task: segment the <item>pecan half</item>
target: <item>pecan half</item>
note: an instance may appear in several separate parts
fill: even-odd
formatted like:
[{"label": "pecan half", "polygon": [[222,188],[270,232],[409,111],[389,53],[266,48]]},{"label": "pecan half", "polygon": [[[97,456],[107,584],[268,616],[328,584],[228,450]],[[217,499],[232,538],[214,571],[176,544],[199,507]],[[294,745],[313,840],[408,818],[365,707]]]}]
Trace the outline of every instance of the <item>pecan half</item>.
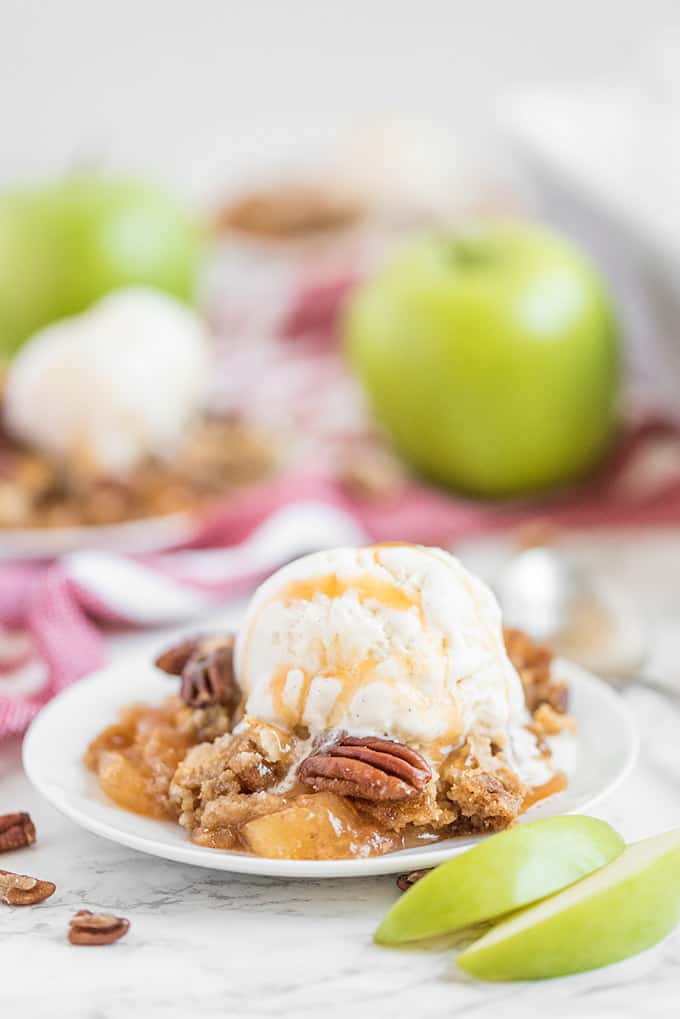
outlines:
[{"label": "pecan half", "polygon": [[423,789],[431,777],[431,770],[425,759],[415,750],[398,742],[378,737],[355,738],[342,735],[337,741],[316,751],[303,761],[299,771],[300,781],[316,790],[330,790],[340,795],[373,801],[395,801],[410,798]]},{"label": "pecan half", "polygon": [[69,928],[69,940],[72,945],[103,945],[110,944],[118,940],[128,932],[130,924],[127,919],[108,914],[99,914],[86,910],[80,910],[71,918]]},{"label": "pecan half", "polygon": [[396,883],[398,888],[403,892],[407,891],[416,883],[429,872],[429,869],[422,869],[400,875],[398,876]]},{"label": "pecan half", "polygon": [[199,649],[206,636],[194,636],[186,639],[162,652],[155,660],[155,665],[161,670],[171,675],[180,676],[190,657],[199,650]]},{"label": "pecan half", "polygon": [[214,705],[223,705],[234,711],[240,702],[240,691],[234,674],[233,655],[233,640],[206,651],[199,650],[189,657],[183,669],[180,696],[187,705],[194,708],[204,708]]},{"label": "pecan half", "polygon": [[0,815],[0,853],[26,847],[36,843],[36,831],[29,814],[25,812],[18,812],[13,814]]},{"label": "pecan half", "polygon": [[16,906],[31,905],[43,901],[52,895],[56,889],[55,883],[38,879],[25,875],[20,875],[8,871],[0,870],[0,897],[6,904]]}]

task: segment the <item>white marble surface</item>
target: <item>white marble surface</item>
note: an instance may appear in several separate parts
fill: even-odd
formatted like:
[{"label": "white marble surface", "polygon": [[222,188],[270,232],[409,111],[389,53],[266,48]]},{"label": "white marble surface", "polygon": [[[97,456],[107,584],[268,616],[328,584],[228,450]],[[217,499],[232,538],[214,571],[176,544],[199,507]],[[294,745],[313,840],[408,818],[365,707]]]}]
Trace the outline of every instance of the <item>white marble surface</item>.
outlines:
[{"label": "white marble surface", "polygon": [[[483,985],[456,973],[450,950],[391,951],[371,945],[371,932],[397,893],[392,877],[346,881],[292,882],[231,876],[144,857],[83,832],[59,815],[32,791],[22,773],[18,741],[0,746],[0,812],[29,809],[38,827],[39,843],[30,850],[2,855],[1,866],[56,881],[57,893],[35,908],[0,908],[0,1015],[20,1015],[36,1019],[121,1019],[137,1015],[150,1019],[182,1019],[202,1015],[245,1017],[286,1016],[429,1017],[512,1017],[540,1012],[554,1019],[617,1019],[676,1016],[680,991],[680,935],[635,959],[593,973],[536,984]],[[680,711],[655,694],[637,689],[626,694],[634,707],[644,736],[641,763],[623,787],[595,811],[632,839],[680,824]],[[579,551],[627,588],[651,626],[653,653],[648,667],[680,684],[680,580],[680,537],[579,543]],[[67,919],[81,907],[114,911],[131,919],[131,932],[119,944],[104,948],[79,948],[67,944]],[[111,653],[158,641],[158,634],[115,636]]]}]

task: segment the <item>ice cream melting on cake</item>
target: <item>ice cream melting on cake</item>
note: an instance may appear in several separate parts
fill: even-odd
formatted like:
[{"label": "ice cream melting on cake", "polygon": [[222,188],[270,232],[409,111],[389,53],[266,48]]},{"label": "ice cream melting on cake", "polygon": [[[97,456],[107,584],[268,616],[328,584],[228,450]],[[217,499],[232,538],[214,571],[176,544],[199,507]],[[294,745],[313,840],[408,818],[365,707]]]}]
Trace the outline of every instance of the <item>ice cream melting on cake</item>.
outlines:
[{"label": "ice cream melting on cake", "polygon": [[529,729],[521,681],[505,651],[499,607],[490,589],[443,550],[396,543],[365,548],[342,548],[313,554],[286,565],[262,585],[251,602],[236,648],[236,672],[246,698],[245,726],[255,720],[314,737],[331,728],[357,735],[381,735],[417,748],[435,764],[471,736],[482,735],[504,752],[511,766],[529,786],[546,782],[554,772]]}]

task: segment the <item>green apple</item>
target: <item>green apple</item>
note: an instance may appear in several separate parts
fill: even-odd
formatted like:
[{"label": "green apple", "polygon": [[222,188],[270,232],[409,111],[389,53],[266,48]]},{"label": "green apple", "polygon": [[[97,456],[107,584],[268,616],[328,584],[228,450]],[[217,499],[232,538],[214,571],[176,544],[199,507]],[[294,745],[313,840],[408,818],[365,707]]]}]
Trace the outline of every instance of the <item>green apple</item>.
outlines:
[{"label": "green apple", "polygon": [[562,892],[525,910],[501,923],[457,957],[458,964],[466,971],[485,980],[515,980],[549,978],[597,968],[629,957],[653,945],[667,935],[680,922],[680,829],[629,846],[609,865]]},{"label": "green apple", "polygon": [[389,945],[430,937],[457,930],[503,915],[562,889],[616,858],[624,849],[623,838],[605,822],[587,816],[562,816],[522,824],[487,839],[476,846],[441,865],[421,879],[398,900],[383,920],[375,935],[377,943]]},{"label": "green apple", "polygon": [[360,289],[348,308],[345,323],[347,352],[376,416],[405,459],[426,477],[469,493],[490,497],[509,496],[562,484],[589,472],[609,447],[616,426],[619,361],[617,331],[608,296],[599,275],[583,254],[562,238],[535,226],[494,224],[456,234],[431,236],[411,243]]},{"label": "green apple", "polygon": [[54,320],[80,312],[110,291],[133,283],[154,286],[187,301],[193,298],[202,245],[200,231],[195,221],[174,200],[156,188],[139,182],[90,176],[77,176],[40,188],[9,192],[0,196],[0,356],[9,356],[32,332]]}]

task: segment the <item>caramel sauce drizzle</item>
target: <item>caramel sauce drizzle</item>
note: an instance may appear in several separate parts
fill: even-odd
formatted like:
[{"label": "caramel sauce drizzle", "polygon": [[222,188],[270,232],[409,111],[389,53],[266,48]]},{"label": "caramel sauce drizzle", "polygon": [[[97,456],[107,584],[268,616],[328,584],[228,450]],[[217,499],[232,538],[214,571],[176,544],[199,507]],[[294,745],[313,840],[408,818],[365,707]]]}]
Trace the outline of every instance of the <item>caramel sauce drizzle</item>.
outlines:
[{"label": "caramel sauce drizzle", "polygon": [[[289,729],[293,729],[301,720],[305,709],[313,677],[311,673],[285,665],[278,668],[272,679],[271,685],[274,710],[278,718],[281,718]],[[291,705],[285,697],[285,690],[289,674],[293,671],[298,671],[303,675],[302,685],[295,705]]]},{"label": "caramel sauce drizzle", "polygon": [[[338,681],[341,687],[328,719],[329,727],[337,724],[356,694],[369,680],[379,663],[372,654],[359,661],[345,661],[338,647],[328,650],[323,644],[319,648],[320,666],[312,674],[292,664],[279,667],[272,680],[273,707],[277,715],[291,728],[300,723],[304,716],[312,684],[317,677],[328,678]],[[342,579],[334,572],[319,577],[291,581],[275,599],[285,604],[294,601],[313,601],[316,596],[324,596],[330,600],[338,599],[349,593],[354,593],[361,603],[371,600],[396,611],[417,610],[420,621],[424,625],[424,614],[420,592],[410,592],[393,582],[364,574]],[[300,671],[304,677],[294,707],[285,697],[286,684],[291,671]],[[374,562],[379,565],[379,545],[371,549]],[[408,668],[412,665],[404,657],[403,664]]]},{"label": "caramel sauce drizzle", "polygon": [[[378,663],[374,657],[370,655],[363,660],[350,665],[339,661],[334,664],[326,662],[322,667],[312,673],[295,667],[280,666],[272,680],[272,692],[274,711],[291,728],[303,721],[312,684],[315,679],[320,678],[332,679],[341,685],[328,718],[328,727],[334,727],[339,723],[349,705],[358,691],[367,684]],[[302,672],[303,680],[294,705],[285,696],[287,680],[292,671]]]},{"label": "caramel sauce drizzle", "polygon": [[[380,550],[384,548],[388,548],[403,547],[414,548],[419,547],[413,543],[404,541],[394,540],[392,541],[385,541],[373,544],[374,545],[368,547],[373,553],[375,561],[379,563],[379,559],[377,556]],[[420,547],[424,549],[426,547],[422,546]]]},{"label": "caramel sauce drizzle", "polygon": [[422,607],[421,598],[418,592],[411,593],[391,582],[372,577],[366,574],[342,580],[335,574],[331,573],[317,578],[291,581],[276,599],[285,603],[293,601],[312,601],[316,595],[325,596],[331,600],[337,599],[348,593],[355,593],[362,604],[368,600],[374,600],[386,607],[400,611],[407,611],[415,607],[422,619]]}]

